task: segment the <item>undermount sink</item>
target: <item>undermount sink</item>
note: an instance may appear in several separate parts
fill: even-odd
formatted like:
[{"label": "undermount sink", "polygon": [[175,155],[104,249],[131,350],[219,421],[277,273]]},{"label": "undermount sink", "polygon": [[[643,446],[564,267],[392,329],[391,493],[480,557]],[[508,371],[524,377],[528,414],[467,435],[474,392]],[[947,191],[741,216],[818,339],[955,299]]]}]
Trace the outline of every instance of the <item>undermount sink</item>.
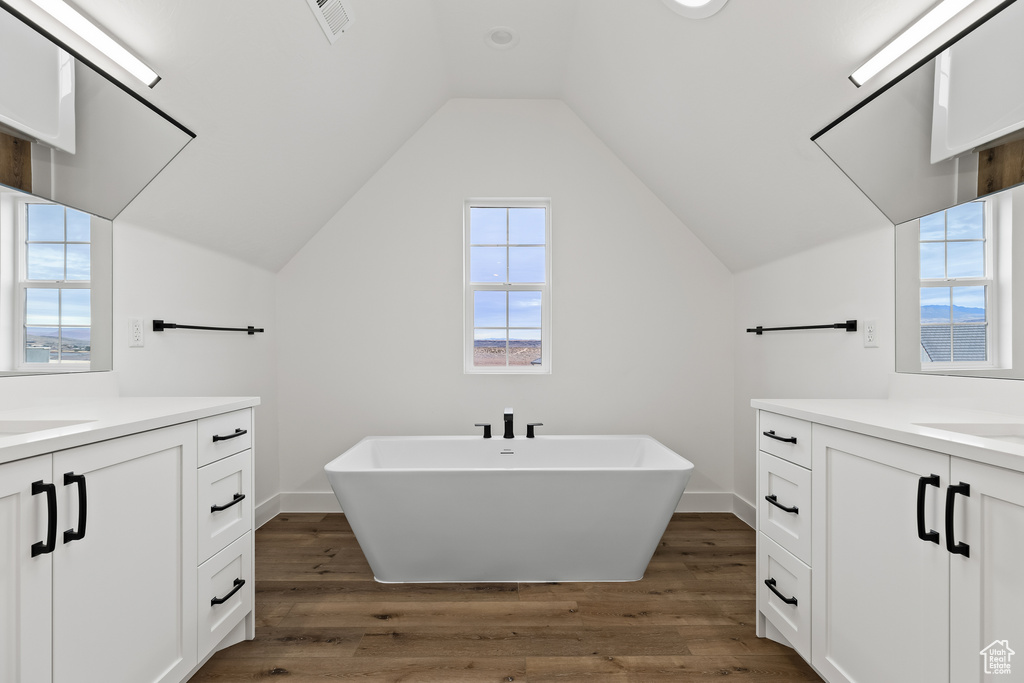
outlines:
[{"label": "undermount sink", "polygon": [[937,429],[985,438],[1001,440],[1012,443],[1024,444],[1024,423],[914,423],[918,426]]},{"label": "undermount sink", "polygon": [[24,434],[93,422],[93,420],[0,420],[0,436],[4,436]]}]

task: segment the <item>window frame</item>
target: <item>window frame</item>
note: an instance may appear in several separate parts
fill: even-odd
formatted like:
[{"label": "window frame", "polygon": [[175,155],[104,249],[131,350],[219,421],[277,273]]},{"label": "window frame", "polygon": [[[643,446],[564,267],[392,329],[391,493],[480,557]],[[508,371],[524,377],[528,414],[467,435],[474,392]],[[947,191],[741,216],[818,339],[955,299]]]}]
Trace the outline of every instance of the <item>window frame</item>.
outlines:
[{"label": "window frame", "polygon": [[[464,201],[463,220],[463,264],[464,374],[550,374],[552,366],[552,210],[550,198],[474,198]],[[541,283],[484,283],[471,281],[471,247],[470,220],[472,208],[543,208],[545,212],[545,281]],[[540,363],[523,366],[474,366],[474,294],[479,291],[494,291],[515,292],[520,291],[541,292],[541,350]]]},{"label": "window frame", "polygon": [[[15,255],[17,274],[14,286],[14,356],[12,366],[15,371],[41,373],[53,372],[60,373],[91,370],[92,351],[89,360],[51,361],[47,363],[30,363],[25,360],[26,336],[26,298],[28,289],[84,289],[90,291],[90,325],[63,325],[58,307],[58,323],[52,326],[60,330],[64,328],[88,328],[90,332],[90,348],[94,345],[95,317],[92,292],[94,285],[92,266],[89,280],[28,280],[28,205],[39,204],[59,206],[65,211],[65,239],[62,244],[87,244],[79,241],[67,242],[67,212],[71,207],[36,197],[19,197],[14,199],[15,225]],[[91,223],[92,216],[87,214],[90,218],[90,255],[96,246]]]},{"label": "window frame", "polygon": [[[999,218],[994,202],[982,198],[971,201],[983,203],[983,232],[985,277],[962,277],[922,278],[918,272],[918,291],[927,288],[950,288],[950,306],[953,306],[953,289],[959,287],[981,286],[985,288],[986,361],[952,361],[953,342],[952,335],[957,326],[970,326],[978,323],[956,323],[950,320],[951,361],[920,361],[921,372],[942,372],[952,370],[991,369],[1000,367],[999,344],[999,301],[998,297],[999,281],[997,250],[998,231],[996,222]],[[948,243],[979,241],[958,239],[930,240],[922,241],[918,235],[918,267],[920,267],[920,244],[942,242],[947,245],[945,258],[948,265]],[[920,295],[917,309],[919,346],[922,328],[940,325],[925,325],[920,322]],[[954,206],[942,211],[948,227],[948,213]]]}]

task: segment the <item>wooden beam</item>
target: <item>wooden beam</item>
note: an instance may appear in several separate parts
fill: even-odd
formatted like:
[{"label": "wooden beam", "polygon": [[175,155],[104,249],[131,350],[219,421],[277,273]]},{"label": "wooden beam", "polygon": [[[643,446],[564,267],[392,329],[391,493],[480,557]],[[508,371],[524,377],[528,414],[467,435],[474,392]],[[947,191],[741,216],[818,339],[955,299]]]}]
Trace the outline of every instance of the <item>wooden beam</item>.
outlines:
[{"label": "wooden beam", "polygon": [[0,184],[5,185],[32,193],[31,142],[0,132]]},{"label": "wooden beam", "polygon": [[979,197],[1013,186],[1024,181],[1024,140],[1016,140],[999,146],[984,150],[979,153],[978,190]]}]

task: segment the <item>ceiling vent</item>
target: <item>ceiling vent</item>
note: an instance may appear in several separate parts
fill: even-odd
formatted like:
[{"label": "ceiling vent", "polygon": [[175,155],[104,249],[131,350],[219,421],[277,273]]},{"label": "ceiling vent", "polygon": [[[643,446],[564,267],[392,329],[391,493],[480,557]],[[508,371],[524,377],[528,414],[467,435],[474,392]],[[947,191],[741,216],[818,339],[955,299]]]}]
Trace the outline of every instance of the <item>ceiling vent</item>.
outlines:
[{"label": "ceiling vent", "polygon": [[337,40],[338,36],[346,31],[352,23],[352,16],[343,5],[340,0],[306,0],[331,44]]}]

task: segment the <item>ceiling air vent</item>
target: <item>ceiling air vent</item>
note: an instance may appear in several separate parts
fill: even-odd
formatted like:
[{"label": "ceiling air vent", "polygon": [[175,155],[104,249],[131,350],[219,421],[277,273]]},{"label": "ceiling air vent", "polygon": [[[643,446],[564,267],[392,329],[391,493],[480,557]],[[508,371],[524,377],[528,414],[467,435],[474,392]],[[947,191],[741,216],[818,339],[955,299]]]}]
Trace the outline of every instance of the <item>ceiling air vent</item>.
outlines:
[{"label": "ceiling air vent", "polygon": [[329,41],[333,44],[341,33],[345,32],[352,23],[351,15],[342,4],[340,0],[306,0]]}]

